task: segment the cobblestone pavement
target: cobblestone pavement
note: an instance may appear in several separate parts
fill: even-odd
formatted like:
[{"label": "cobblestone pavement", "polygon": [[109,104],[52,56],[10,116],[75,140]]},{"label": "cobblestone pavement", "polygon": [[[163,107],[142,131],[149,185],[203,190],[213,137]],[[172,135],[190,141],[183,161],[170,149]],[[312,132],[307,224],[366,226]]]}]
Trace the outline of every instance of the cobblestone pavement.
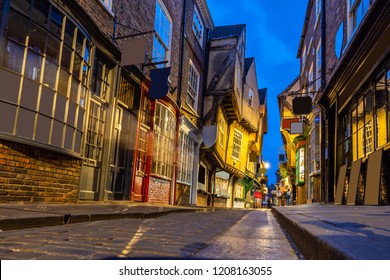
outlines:
[{"label": "cobblestone pavement", "polygon": [[[212,244],[220,236],[241,221],[251,211],[241,210],[219,210],[210,212],[173,213],[163,217],[147,219],[120,219],[90,222],[32,229],[14,230],[0,232],[0,259],[42,259],[47,260],[54,259],[58,260],[67,259],[107,259],[130,258],[192,258],[203,249]],[[270,227],[260,218],[257,223],[259,227]],[[276,235],[280,237],[281,228],[273,227],[273,231],[277,230]],[[268,220],[273,215],[268,211],[264,211]],[[235,226],[234,230],[239,231],[240,227]],[[213,258],[209,254],[203,258]],[[217,254],[216,258],[225,258]],[[245,239],[246,235],[240,238]],[[272,231],[267,233],[272,235]]]}]

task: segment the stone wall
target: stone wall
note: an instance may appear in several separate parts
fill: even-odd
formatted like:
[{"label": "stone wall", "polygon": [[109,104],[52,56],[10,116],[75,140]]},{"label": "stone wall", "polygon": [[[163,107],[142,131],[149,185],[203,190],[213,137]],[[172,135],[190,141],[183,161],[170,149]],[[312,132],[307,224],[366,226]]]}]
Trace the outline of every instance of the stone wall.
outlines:
[{"label": "stone wall", "polygon": [[176,188],[176,205],[181,206],[189,206],[190,204],[190,194],[191,188],[190,186],[177,183]]},{"label": "stone wall", "polygon": [[78,189],[82,160],[65,155],[26,145],[0,140],[0,203],[31,202],[62,203],[73,203],[77,202],[78,196]]}]

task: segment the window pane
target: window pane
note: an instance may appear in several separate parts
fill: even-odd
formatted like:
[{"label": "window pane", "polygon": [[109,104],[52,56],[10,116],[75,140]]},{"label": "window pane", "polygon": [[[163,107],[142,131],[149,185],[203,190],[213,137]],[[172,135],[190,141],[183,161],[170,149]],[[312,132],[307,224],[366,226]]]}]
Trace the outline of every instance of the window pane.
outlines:
[{"label": "window pane", "polygon": [[43,80],[43,84],[46,86],[54,89],[55,85],[56,78],[58,67],[58,66],[50,61],[51,60],[46,59],[45,66],[45,68]]},{"label": "window pane", "polygon": [[74,59],[73,70],[72,74],[73,76],[74,77],[79,80],[80,78],[80,73],[82,61],[82,57],[76,54],[75,54]]},{"label": "window pane", "polygon": [[17,41],[24,44],[26,40],[26,37],[28,33],[28,20],[29,19],[24,16],[19,14],[19,13],[12,9],[10,9],[10,13],[8,17],[8,20],[6,32],[6,36],[9,38],[15,39]]},{"label": "window pane", "polygon": [[31,79],[38,81],[39,81],[41,72],[42,61],[42,57],[33,51],[29,50],[28,53],[26,62],[25,75],[26,76]]},{"label": "window pane", "polygon": [[377,147],[381,147],[383,145],[387,143],[387,126],[386,109],[384,108],[377,111],[376,117],[377,116],[376,120],[377,126]]},{"label": "window pane", "polygon": [[32,16],[33,20],[37,22],[43,26],[47,25],[47,21],[49,13],[49,7],[50,7],[47,1],[45,0],[34,0],[34,8],[32,12]]},{"label": "window pane", "polygon": [[30,5],[31,0],[15,0],[11,1],[11,7],[19,9],[20,11],[26,15],[29,15],[31,10]]},{"label": "window pane", "polygon": [[59,64],[59,56],[60,40],[55,37],[51,35],[49,35],[48,38],[48,42],[46,48],[46,53],[47,59],[49,59],[54,63]]},{"label": "window pane", "polygon": [[76,28],[74,24],[68,19],[66,21],[65,31],[64,40],[66,44],[70,47],[73,47],[73,41],[75,29]]},{"label": "window pane", "polygon": [[60,73],[60,75],[58,85],[58,92],[63,95],[66,96],[67,96],[67,91],[69,80],[69,76],[70,76],[68,72],[61,68]]},{"label": "window pane", "polygon": [[64,45],[63,48],[61,62],[61,66],[69,72],[70,71],[71,57],[72,52],[70,48]]},{"label": "window pane", "polygon": [[5,48],[2,61],[2,66],[16,72],[20,74],[22,69],[23,60],[24,52],[24,47],[21,45],[10,40],[5,39]]},{"label": "window pane", "polygon": [[383,75],[383,77],[376,83],[375,92],[375,108],[377,109],[381,108],[386,105],[386,82],[385,75]]},{"label": "window pane", "polygon": [[50,31],[56,36],[60,38],[61,37],[63,20],[63,15],[57,10],[53,7],[52,6],[51,15],[51,19],[49,27]]}]

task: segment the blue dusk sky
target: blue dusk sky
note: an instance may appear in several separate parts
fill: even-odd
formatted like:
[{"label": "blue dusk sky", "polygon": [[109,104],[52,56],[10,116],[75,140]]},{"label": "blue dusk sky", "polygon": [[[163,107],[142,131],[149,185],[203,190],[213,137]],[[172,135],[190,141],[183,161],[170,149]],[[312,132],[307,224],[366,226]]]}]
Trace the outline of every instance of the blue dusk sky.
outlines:
[{"label": "blue dusk sky", "polygon": [[277,101],[277,95],[283,91],[299,74],[299,61],[297,57],[298,48],[303,26],[308,0],[280,0],[276,1],[270,0],[207,0],[208,4],[215,26],[219,26],[237,24],[246,24],[247,29],[246,40],[246,57],[255,57],[256,69],[259,88],[268,88],[267,96],[268,116],[268,132],[264,139],[264,144],[262,152],[263,156],[263,160],[269,162],[271,167],[268,172],[269,184],[276,183],[276,177],[275,173],[278,168],[278,155],[282,148],[283,144],[280,132],[280,122],[279,111]]}]

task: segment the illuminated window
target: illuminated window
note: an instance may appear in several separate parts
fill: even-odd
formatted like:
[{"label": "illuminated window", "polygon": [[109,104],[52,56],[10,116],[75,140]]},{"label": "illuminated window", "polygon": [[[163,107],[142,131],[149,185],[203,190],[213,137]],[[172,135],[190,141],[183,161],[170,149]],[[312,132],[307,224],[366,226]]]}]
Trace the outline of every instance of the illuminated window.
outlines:
[{"label": "illuminated window", "polygon": [[229,180],[224,178],[219,178],[221,177],[216,176],[215,183],[215,192],[217,195],[221,195],[226,196],[228,195],[228,190]]},{"label": "illuminated window", "polygon": [[222,117],[219,122],[218,129],[218,142],[221,147],[224,148],[225,134],[226,124],[224,119]]},{"label": "illuminated window", "polygon": [[154,126],[154,141],[153,152],[152,173],[158,175],[166,177],[170,179],[172,178],[174,165],[175,153],[175,140],[176,122],[175,115],[164,105],[158,102],[156,104]]},{"label": "illuminated window", "polygon": [[[156,3],[156,7],[155,22],[154,26],[155,32],[153,44],[153,51],[152,56],[153,62],[169,61],[170,59],[170,53],[172,21],[169,15],[167,10],[163,4],[162,1],[158,0]],[[163,64],[158,66],[163,67]],[[169,62],[167,63],[169,66]]]},{"label": "illuminated window", "polygon": [[239,131],[236,129],[234,129],[233,147],[232,156],[232,157],[236,159],[240,159],[240,154],[242,143],[243,138],[243,134]]},{"label": "illuminated window", "polygon": [[376,141],[376,147],[380,147],[384,145],[388,142],[387,139],[387,111],[386,104],[387,106],[386,81],[386,77],[384,73],[381,78],[376,82],[375,89],[375,95],[376,125],[377,130]]},{"label": "illuminated window", "polygon": [[190,138],[188,134],[183,131],[180,131],[179,144],[179,168],[178,181],[182,182],[186,184],[192,184],[192,178],[194,155],[194,139]]}]

